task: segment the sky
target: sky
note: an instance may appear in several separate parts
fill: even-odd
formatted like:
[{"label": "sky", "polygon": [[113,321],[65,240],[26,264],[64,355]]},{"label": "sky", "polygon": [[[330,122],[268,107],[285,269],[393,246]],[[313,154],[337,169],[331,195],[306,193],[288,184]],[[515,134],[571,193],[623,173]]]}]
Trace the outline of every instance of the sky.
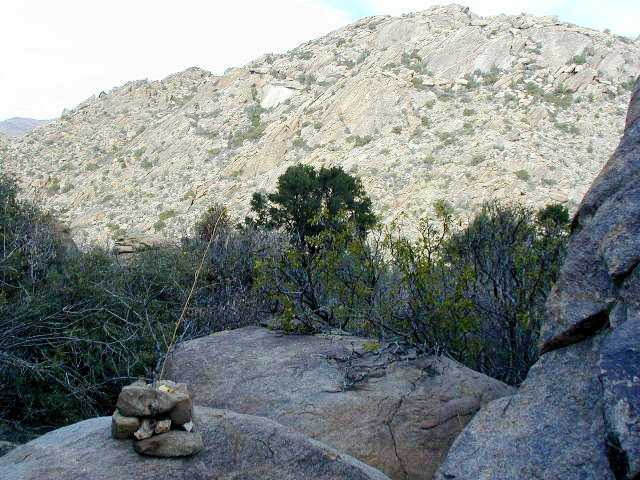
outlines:
[{"label": "sky", "polygon": [[[283,53],[304,42],[319,37],[364,17],[374,15],[396,15],[423,10],[434,4],[449,4],[448,0],[440,2],[409,0],[235,0],[231,1],[165,0],[3,0],[0,5],[0,121],[12,117],[45,119],[58,117],[64,108],[72,108],[89,97],[122,85],[128,81],[142,79],[157,80],[195,65],[219,75],[231,66],[240,66],[266,52]],[[600,30],[609,29],[615,34],[635,37],[640,34],[640,7],[637,0],[459,0],[478,15],[514,14],[557,15],[561,20]]]}]

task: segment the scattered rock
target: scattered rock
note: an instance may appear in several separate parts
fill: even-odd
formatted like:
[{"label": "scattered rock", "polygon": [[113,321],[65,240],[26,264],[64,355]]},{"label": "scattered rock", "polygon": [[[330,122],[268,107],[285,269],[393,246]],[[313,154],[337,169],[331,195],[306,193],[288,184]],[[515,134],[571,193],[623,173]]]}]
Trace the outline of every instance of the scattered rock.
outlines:
[{"label": "scattered rock", "polygon": [[[488,197],[510,201],[509,188],[487,191],[480,183],[519,185],[511,173],[522,168],[522,162],[553,167],[553,180],[574,199],[583,195],[620,135],[622,109],[629,93],[625,87],[640,70],[640,42],[532,15],[502,15],[483,18],[450,4],[398,17],[371,17],[306,43],[284,55],[264,55],[242,68],[229,69],[223,76],[192,68],[158,81],[135,81],[111,90],[106,97],[90,99],[26,136],[0,142],[3,168],[16,175],[26,195],[46,199],[45,209],[61,210],[78,244],[89,241],[103,245],[117,237],[113,252],[124,254],[146,249],[181,236],[213,202],[224,202],[233,217],[244,218],[255,189],[272,190],[286,166],[298,162],[311,165],[340,165],[360,176],[384,222],[391,222],[401,210],[408,213],[410,222],[431,214],[432,203],[442,198],[452,202],[461,216],[471,216]],[[547,184],[534,180],[517,188],[526,189],[521,199],[528,207],[539,208],[549,203]],[[462,160],[466,153],[475,154],[479,145],[496,145],[484,154],[487,161],[472,168]],[[577,118],[599,135],[574,129]],[[577,54],[586,57],[582,66],[572,61]],[[575,91],[572,97],[564,94],[566,87]],[[508,130],[513,126],[522,133],[518,136]],[[458,198],[464,191],[472,201]],[[433,155],[434,162],[420,161]]]},{"label": "scattered rock", "polygon": [[0,457],[0,478],[15,480],[102,480],[107,479],[130,480],[156,480],[160,478],[175,480],[209,479],[314,480],[389,480],[381,472],[349,456],[315,440],[307,438],[269,419],[234,413],[229,411],[196,407],[194,413],[204,447],[196,457],[160,458],[139,455],[133,451],[128,440],[114,440],[109,433],[110,417],[94,418],[50,432]]},{"label": "scattered rock", "polygon": [[372,340],[342,335],[285,336],[258,326],[223,332],[177,345],[167,364],[167,376],[188,383],[195,403],[231,409],[239,412],[270,418],[347,453],[395,478],[410,479],[428,479],[442,462],[452,442],[480,406],[496,398],[512,393],[512,388],[498,381],[482,375],[446,358],[416,357],[415,351],[399,349],[396,353]]},{"label": "scattered rock", "polygon": [[134,253],[150,249],[156,247],[167,245],[167,240],[163,237],[138,233],[130,233],[128,234],[123,234],[116,238],[113,250],[114,254],[121,254]]},{"label": "scattered rock", "polygon": [[170,431],[167,428],[166,433],[155,431],[161,434],[134,442],[134,448],[137,453],[150,456],[159,457],[180,457],[193,455],[204,449],[202,437],[200,432]]}]

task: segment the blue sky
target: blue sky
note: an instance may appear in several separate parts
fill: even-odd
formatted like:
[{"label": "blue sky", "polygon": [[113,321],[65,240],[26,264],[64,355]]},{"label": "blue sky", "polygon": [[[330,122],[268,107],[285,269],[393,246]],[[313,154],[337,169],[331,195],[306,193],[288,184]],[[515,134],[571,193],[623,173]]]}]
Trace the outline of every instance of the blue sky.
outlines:
[{"label": "blue sky", "polygon": [[[201,0],[111,0],[107,2],[92,0],[22,0],[0,2],[0,40],[2,63],[0,71],[0,120],[16,116],[36,118],[53,118],[59,116],[63,108],[71,108],[92,95],[136,79],[159,79],[192,66],[199,66],[220,75],[227,67],[242,65],[266,52],[284,52],[304,42],[346,25],[365,16],[387,14],[394,15],[423,10],[434,4],[450,3],[412,0],[270,0],[235,0],[231,2],[216,2]],[[537,15],[558,15],[561,20],[601,30],[608,28],[614,33],[634,37],[640,34],[640,8],[635,0],[546,0],[528,1],[506,0],[468,0],[462,3],[479,15],[530,13]]]}]

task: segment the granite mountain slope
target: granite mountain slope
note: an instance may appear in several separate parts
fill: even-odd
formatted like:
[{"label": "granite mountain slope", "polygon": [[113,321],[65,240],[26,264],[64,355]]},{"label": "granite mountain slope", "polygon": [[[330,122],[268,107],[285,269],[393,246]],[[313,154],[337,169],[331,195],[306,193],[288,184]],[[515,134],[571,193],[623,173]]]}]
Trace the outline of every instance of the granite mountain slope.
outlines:
[{"label": "granite mountain slope", "polygon": [[360,176],[380,215],[387,222],[404,211],[410,219],[433,213],[433,201],[443,198],[451,202],[458,214],[467,215],[487,198],[515,199],[536,207],[558,200],[574,210],[620,135],[633,78],[640,73],[640,41],[562,23],[554,17],[512,16],[480,17],[454,4],[400,17],[370,17],[302,45],[284,55],[266,54],[242,68],[230,68],[221,78],[195,67],[158,81],[136,81],[91,98],[44,127],[0,146],[0,160],[5,168],[16,173],[29,195],[41,197],[45,205],[58,210],[71,228],[76,241],[90,240],[104,243],[125,230],[174,236],[187,228],[212,202],[224,202],[240,219],[246,213],[253,191],[272,189],[278,176],[297,161],[313,165],[339,165]]}]

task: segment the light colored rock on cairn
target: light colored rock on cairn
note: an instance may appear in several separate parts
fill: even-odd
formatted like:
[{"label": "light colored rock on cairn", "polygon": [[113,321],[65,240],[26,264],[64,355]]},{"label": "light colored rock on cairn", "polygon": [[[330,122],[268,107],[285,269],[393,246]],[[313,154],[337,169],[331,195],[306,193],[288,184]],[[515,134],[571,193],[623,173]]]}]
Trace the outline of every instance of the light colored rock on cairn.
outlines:
[{"label": "light colored rock on cairn", "polygon": [[186,384],[173,382],[169,380],[163,380],[154,384],[147,384],[143,381],[137,381],[123,388],[118,398],[116,409],[112,417],[112,437],[119,439],[134,438],[134,450],[141,454],[159,457],[177,457],[194,455],[205,447],[200,432],[195,432],[192,420],[192,402]]}]

